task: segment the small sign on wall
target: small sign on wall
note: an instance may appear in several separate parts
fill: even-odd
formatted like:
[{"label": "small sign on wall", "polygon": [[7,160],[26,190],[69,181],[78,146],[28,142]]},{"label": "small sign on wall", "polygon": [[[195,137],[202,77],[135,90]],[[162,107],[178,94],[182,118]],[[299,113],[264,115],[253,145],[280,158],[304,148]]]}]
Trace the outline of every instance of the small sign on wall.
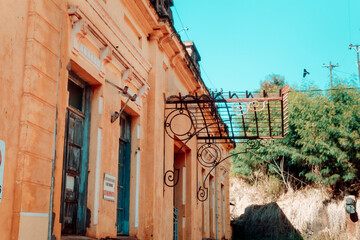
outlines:
[{"label": "small sign on wall", "polygon": [[103,193],[104,199],[112,201],[115,201],[115,189],[116,177],[106,173],[104,175],[104,182]]},{"label": "small sign on wall", "polygon": [[3,182],[4,170],[5,154],[5,142],[1,140],[0,141],[0,202],[1,204],[3,189]]}]

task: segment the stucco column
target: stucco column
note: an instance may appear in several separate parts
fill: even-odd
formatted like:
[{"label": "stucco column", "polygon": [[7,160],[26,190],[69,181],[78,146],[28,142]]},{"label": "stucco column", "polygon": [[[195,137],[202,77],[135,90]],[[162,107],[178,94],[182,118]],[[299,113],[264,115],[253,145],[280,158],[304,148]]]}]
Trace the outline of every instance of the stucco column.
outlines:
[{"label": "stucco column", "polygon": [[50,215],[49,211],[50,207],[52,163],[55,155],[56,119],[56,111],[58,91],[58,82],[60,78],[61,64],[61,52],[60,39],[62,35],[62,25],[64,12],[59,2],[55,1],[39,0],[41,1],[29,1],[27,39],[26,38],[23,91],[21,98],[21,109],[19,143],[19,149],[18,153],[13,213],[14,219],[12,226],[12,239],[47,239]]},{"label": "stucco column", "polygon": [[158,201],[160,197],[162,198],[162,181],[156,177],[162,165],[162,146],[163,142],[161,141],[163,134],[163,109],[164,101],[162,95],[161,68],[162,68],[161,61],[161,53],[158,48],[158,38],[155,37],[150,38],[149,49],[150,62],[152,66],[152,69],[149,74],[149,83],[150,87],[146,101],[147,101],[147,125],[145,150],[143,151],[147,153],[144,157],[144,168],[147,170],[144,176],[145,192],[145,214],[144,218],[145,234],[144,239],[161,239],[155,237],[155,229],[157,228],[155,220],[156,216],[161,216],[161,201]]}]

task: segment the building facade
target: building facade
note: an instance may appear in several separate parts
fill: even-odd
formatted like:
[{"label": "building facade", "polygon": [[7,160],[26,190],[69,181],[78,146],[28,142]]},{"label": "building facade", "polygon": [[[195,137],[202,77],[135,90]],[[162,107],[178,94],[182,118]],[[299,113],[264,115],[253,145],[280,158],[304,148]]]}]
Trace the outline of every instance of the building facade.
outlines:
[{"label": "building facade", "polygon": [[[196,137],[185,140],[177,138],[175,133],[188,133],[187,118],[174,118],[168,131],[166,121],[170,113],[165,102],[172,95],[196,95],[207,94],[208,90],[201,79],[198,62],[200,57],[193,42],[182,43],[173,26],[170,7],[173,3],[169,0],[14,0],[0,2],[0,18],[3,25],[0,31],[1,44],[0,89],[0,225],[1,239],[59,239],[71,235],[87,236],[94,238],[116,238],[119,234],[145,240],[192,239],[231,239],[229,208],[229,163],[225,162],[211,172],[198,161],[198,143]],[[228,143],[221,143],[219,150],[225,157],[233,146]],[[199,199],[199,188],[204,180],[208,199]],[[205,159],[214,157],[211,151],[204,151]],[[169,185],[168,179],[176,181]]]}]

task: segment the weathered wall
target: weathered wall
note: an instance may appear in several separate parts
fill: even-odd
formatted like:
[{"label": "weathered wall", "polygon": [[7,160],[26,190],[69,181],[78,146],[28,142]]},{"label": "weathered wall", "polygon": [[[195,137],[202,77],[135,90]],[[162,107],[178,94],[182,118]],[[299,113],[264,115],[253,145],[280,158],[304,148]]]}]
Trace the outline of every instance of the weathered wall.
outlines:
[{"label": "weathered wall", "polygon": [[17,162],[19,147],[18,143],[20,130],[21,99],[23,92],[23,81],[25,54],[26,39],[28,16],[27,18],[28,4],[23,4],[23,1],[2,1],[0,4],[0,21],[4,24],[0,29],[0,38],[2,45],[0,49],[0,73],[1,71],[0,80],[1,85],[0,90],[0,113],[1,117],[0,126],[0,140],[4,141],[6,145],[5,156],[5,160],[3,196],[0,206],[1,217],[0,218],[0,231],[5,239],[10,239],[12,226],[19,223],[13,223],[13,211],[15,200],[15,181]]},{"label": "weathered wall", "polygon": [[[15,114],[7,121],[2,121],[5,125],[0,132],[7,138],[11,135],[11,140],[4,139],[11,150],[6,155],[7,164],[4,179],[6,186],[6,195],[4,203],[6,207],[0,221],[6,221],[5,228],[0,230],[13,239],[32,239],[36,233],[41,238],[47,237],[50,190],[54,135],[56,95],[56,86],[61,68],[59,63],[61,27],[63,18],[61,10],[62,6],[60,1],[35,1],[19,2],[14,1],[3,3],[1,8],[3,20],[4,26],[1,30],[1,36],[5,45],[8,41],[10,45],[1,49],[5,51],[3,56],[7,59],[6,64],[2,64],[2,83],[8,87],[3,89],[4,93],[0,93],[2,105],[1,112]],[[35,234],[24,234],[30,229],[37,229]]]},{"label": "weathered wall", "polygon": [[[130,209],[130,236],[146,239],[173,239],[173,203],[174,189],[164,186],[164,171],[171,169],[174,162],[174,141],[164,133],[164,101],[168,96],[179,93],[186,94],[204,90],[194,77],[183,58],[185,53],[180,42],[169,36],[171,29],[161,21],[147,1],[114,1],[92,0],[86,1],[66,0],[32,0],[27,2],[19,1],[7,1],[0,3],[0,19],[4,24],[0,31],[2,46],[0,50],[1,64],[0,112],[2,117],[0,124],[0,139],[6,143],[6,154],[3,197],[0,207],[0,232],[3,239],[47,239],[49,220],[54,225],[53,232],[57,239],[61,239],[61,226],[60,219],[66,116],[69,96],[67,85],[70,72],[76,75],[91,86],[91,103],[87,192],[87,207],[91,213],[90,225],[86,230],[86,235],[93,237],[116,237],[116,201],[105,200],[103,196],[104,173],[118,176],[119,139],[120,133],[119,120],[110,123],[111,115],[123,107],[127,99],[118,90],[128,85],[130,93],[138,96],[135,102],[130,101],[123,110],[132,117],[131,126]],[[203,235],[202,222],[202,203],[197,200],[197,176],[201,170],[196,160],[197,144],[195,139],[187,142],[184,207],[185,220],[178,221],[185,239],[199,239],[210,236],[209,227]],[[228,206],[228,181],[226,175],[218,174],[217,190],[218,238],[223,236],[221,210],[221,183],[225,186],[226,206]],[[225,237],[230,238],[228,223]],[[56,215],[51,220],[50,210]],[[53,169],[53,187],[52,191],[52,173]]]}]

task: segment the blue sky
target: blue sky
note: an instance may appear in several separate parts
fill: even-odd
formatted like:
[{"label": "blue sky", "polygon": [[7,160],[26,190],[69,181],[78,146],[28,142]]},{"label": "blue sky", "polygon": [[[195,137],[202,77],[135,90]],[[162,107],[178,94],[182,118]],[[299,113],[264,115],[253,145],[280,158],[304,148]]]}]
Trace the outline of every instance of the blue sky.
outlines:
[{"label": "blue sky", "polygon": [[[279,74],[284,76],[286,82],[292,86],[301,86],[308,83],[312,83],[324,90],[330,86],[329,69],[321,66],[325,64],[340,64],[333,72],[334,77],[345,78],[354,78],[358,81],[358,73],[355,50],[349,50],[349,44],[360,44],[360,0],[233,0],[214,1],[210,0],[174,0],[173,14],[176,28],[179,32],[183,27],[188,27],[189,31],[180,31],[181,40],[193,40],[201,55],[202,77],[208,88],[222,88],[226,90],[254,90],[259,88],[260,82],[270,74]],[[310,74],[305,79],[301,76],[305,67]]]}]

